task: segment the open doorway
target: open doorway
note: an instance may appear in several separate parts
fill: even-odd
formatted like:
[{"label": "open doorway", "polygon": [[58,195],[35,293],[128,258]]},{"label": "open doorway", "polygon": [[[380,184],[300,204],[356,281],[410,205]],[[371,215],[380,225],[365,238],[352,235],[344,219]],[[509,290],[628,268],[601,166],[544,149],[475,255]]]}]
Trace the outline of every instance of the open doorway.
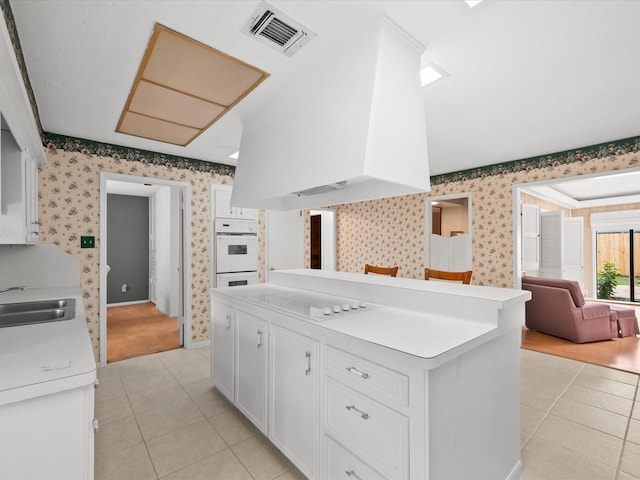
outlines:
[{"label": "open doorway", "polygon": [[336,234],[335,209],[322,209],[320,210],[310,210],[309,234],[310,242],[310,255],[309,264],[311,269],[335,270],[336,266],[336,260],[335,256],[336,248],[335,244]]},{"label": "open doorway", "polygon": [[100,362],[102,366],[108,362],[186,346],[189,341],[184,335],[185,328],[190,330],[187,298],[190,298],[189,265],[189,243],[183,240],[190,237],[190,222],[183,207],[190,193],[189,184],[167,180],[103,173],[101,177],[100,258],[101,281],[100,296]]},{"label": "open doorway", "polygon": [[[637,298],[640,281],[638,271],[640,264],[634,260],[636,249],[631,245],[638,245],[640,238],[634,239],[640,229],[640,169],[631,169],[624,171],[615,171],[522,184],[513,186],[514,252],[514,287],[519,288],[521,275],[570,279],[580,282],[585,298],[633,303]],[[617,286],[606,295],[602,295],[600,284],[603,276],[609,273],[605,267],[608,263],[614,267],[612,275]]]}]

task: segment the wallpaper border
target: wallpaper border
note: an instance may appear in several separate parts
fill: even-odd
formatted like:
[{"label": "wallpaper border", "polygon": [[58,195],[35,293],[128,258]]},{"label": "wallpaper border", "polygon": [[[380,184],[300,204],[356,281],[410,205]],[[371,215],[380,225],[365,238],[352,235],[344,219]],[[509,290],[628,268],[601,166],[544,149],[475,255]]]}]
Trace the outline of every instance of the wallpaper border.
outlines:
[{"label": "wallpaper border", "polygon": [[[620,140],[612,141],[560,152],[522,159],[439,175],[431,176],[430,181],[432,186],[502,175],[577,163],[584,163],[593,159],[624,155],[628,153],[640,152],[640,135]],[[117,160],[120,159],[189,170],[230,176],[233,178],[235,174],[234,166],[193,159],[115,145],[68,136],[44,132],[45,146],[48,150],[61,149],[67,151],[111,157]]]},{"label": "wallpaper border", "polygon": [[640,135],[624,139],[607,142],[570,150],[496,164],[434,176],[430,177],[432,186],[492,176],[498,176],[502,175],[577,163],[584,163],[593,159],[617,156],[640,151]]},{"label": "wallpaper border", "polygon": [[59,149],[70,152],[77,152],[87,155],[93,155],[112,158],[118,160],[137,161],[143,163],[200,172],[207,172],[212,174],[227,175],[233,178],[235,174],[235,166],[155,152],[151,151],[110,144],[74,137],[44,132],[44,145],[49,152]]}]

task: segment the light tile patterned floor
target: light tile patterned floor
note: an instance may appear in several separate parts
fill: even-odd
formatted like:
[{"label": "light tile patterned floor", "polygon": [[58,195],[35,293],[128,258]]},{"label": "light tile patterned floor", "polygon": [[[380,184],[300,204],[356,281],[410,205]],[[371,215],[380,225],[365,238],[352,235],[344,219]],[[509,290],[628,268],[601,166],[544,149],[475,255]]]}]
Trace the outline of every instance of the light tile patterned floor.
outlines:
[{"label": "light tile patterned floor", "polygon": [[[191,480],[208,479],[303,480],[304,476],[211,386],[209,370],[210,349],[202,348],[191,350],[175,350],[110,364],[99,370],[100,386],[96,395],[96,415],[102,425],[96,435],[96,480]],[[522,480],[640,480],[640,398],[638,394],[639,376],[522,349],[522,457],[525,468]]]}]

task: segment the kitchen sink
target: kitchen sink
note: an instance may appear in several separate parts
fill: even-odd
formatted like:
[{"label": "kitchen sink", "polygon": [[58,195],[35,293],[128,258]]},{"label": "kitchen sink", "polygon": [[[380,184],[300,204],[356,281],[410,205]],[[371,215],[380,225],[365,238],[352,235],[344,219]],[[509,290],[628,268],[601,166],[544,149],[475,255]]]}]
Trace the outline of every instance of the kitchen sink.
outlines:
[{"label": "kitchen sink", "polygon": [[58,321],[68,320],[75,317],[75,299],[57,299],[55,300],[47,300],[4,304],[0,304],[0,328],[4,327],[25,325]]}]

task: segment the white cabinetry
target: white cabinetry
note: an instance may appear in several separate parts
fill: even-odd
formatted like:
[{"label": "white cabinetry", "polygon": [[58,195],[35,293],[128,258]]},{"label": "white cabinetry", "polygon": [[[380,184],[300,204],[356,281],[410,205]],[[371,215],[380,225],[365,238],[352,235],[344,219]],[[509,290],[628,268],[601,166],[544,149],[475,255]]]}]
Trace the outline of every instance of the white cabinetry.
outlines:
[{"label": "white cabinetry", "polygon": [[268,338],[267,321],[242,311],[237,311],[236,376],[236,403],[238,407],[261,431],[266,432],[267,408],[267,344]]},{"label": "white cabinetry", "polygon": [[277,325],[273,325],[271,332],[271,357],[272,361],[271,380],[271,415],[270,438],[295,464],[308,478],[315,478],[314,457],[316,450],[318,396],[318,341]]},{"label": "white cabinetry", "polygon": [[250,220],[256,220],[258,215],[258,210],[249,208],[231,207],[231,201],[232,187],[227,185],[213,185],[214,199],[214,210],[216,218],[240,218]]},{"label": "white cabinetry", "polygon": [[211,330],[213,334],[212,339],[212,380],[215,386],[232,402],[235,400],[234,391],[234,348],[235,326],[235,314],[234,309],[225,305],[212,302],[211,307]]},{"label": "white cabinetry", "polygon": [[1,133],[0,166],[0,244],[15,244],[36,243],[38,231],[37,208],[37,167],[34,160],[25,152],[20,149],[10,131],[3,129]]},{"label": "white cabinetry", "polygon": [[8,439],[0,449],[0,479],[93,479],[94,464],[94,385],[87,385],[82,387],[4,405],[0,407],[0,431],[3,437]]},{"label": "white cabinetry", "polygon": [[[409,397],[409,377],[342,350],[327,346],[325,350],[325,389],[326,393],[325,414],[325,431],[328,436],[328,446],[333,449],[333,455],[327,455],[327,471],[332,472],[336,470],[335,462],[346,462],[345,455],[352,455],[350,470],[354,472],[354,478],[372,478],[371,471],[376,470],[376,475],[397,479],[409,478],[409,417],[405,415]],[[331,436],[347,449],[347,453],[339,453],[332,447]]]}]

